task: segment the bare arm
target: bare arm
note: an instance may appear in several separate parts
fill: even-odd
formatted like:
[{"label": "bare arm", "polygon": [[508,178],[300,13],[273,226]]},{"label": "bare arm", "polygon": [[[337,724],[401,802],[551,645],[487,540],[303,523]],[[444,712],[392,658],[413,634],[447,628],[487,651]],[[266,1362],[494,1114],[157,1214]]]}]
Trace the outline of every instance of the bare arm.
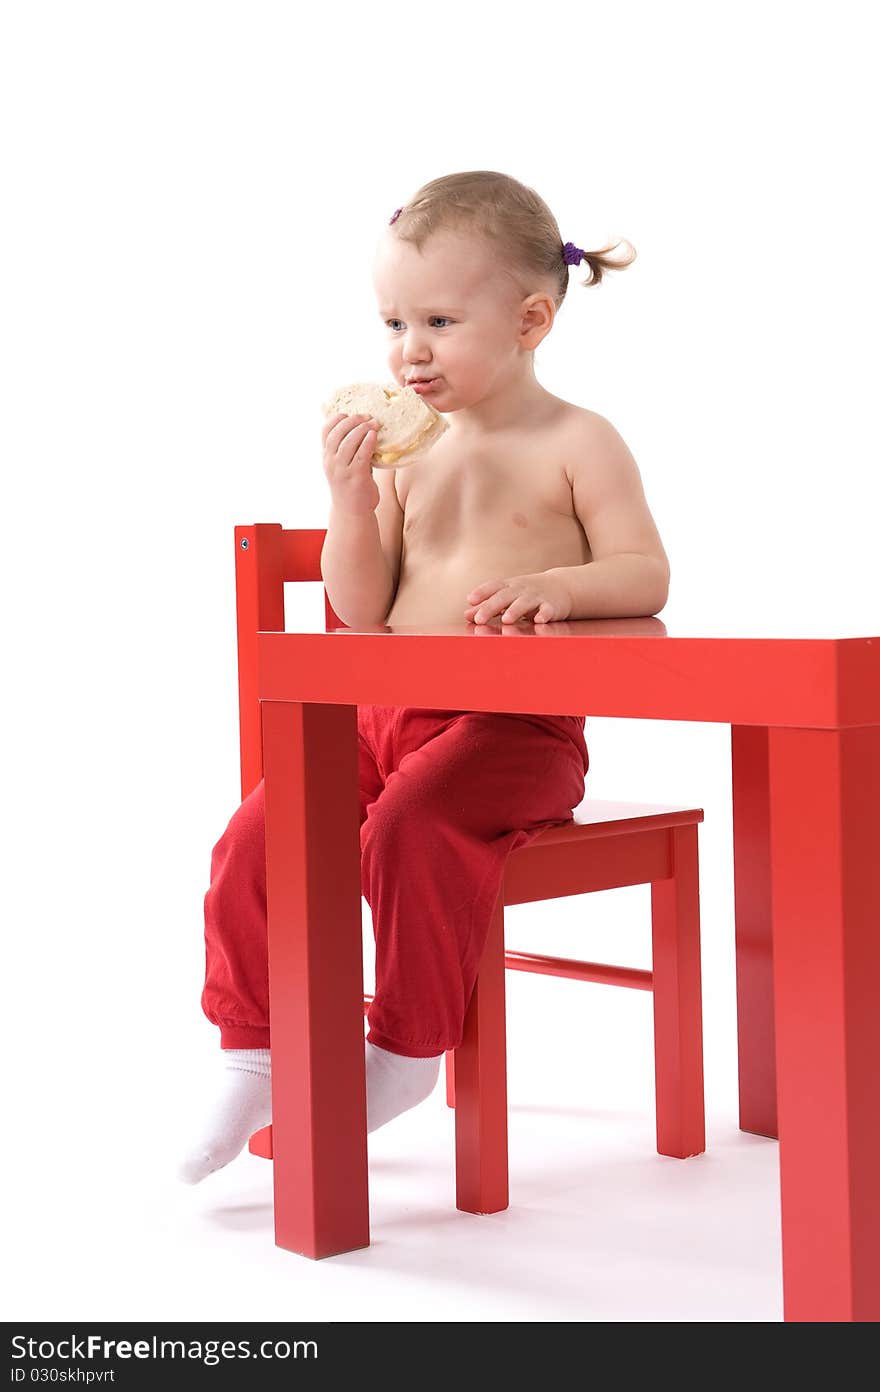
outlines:
[{"label": "bare arm", "polygon": [[563,582],[571,603],[568,619],[595,618],[616,618],[657,615],[665,606],[668,595],[668,574],[661,560],[655,556],[620,552],[591,562],[570,567],[555,567],[546,572]]},{"label": "bare arm", "polygon": [[580,448],[575,451],[572,467],[574,507],[590,544],[592,561],[581,566],[556,568],[551,572],[566,583],[572,598],[571,618],[647,616],[656,614],[666,605],[671,567],[644,493],[640,473],[631,452],[615,428],[603,417],[593,413],[583,421]]},{"label": "bare arm", "polygon": [[330,604],[342,622],[351,629],[383,625],[393,600],[397,579],[383,550],[379,522],[375,510],[382,500],[382,494],[373,477],[370,462],[377,435],[370,417],[339,413],[326,419],[323,429],[324,457],[323,466],[331,491],[330,516],[320,560],[322,577]]},{"label": "bare arm", "polygon": [[383,624],[392,605],[396,586],[394,578],[381,546],[378,520],[374,512],[351,516],[332,507],[321,557],[321,571],[328,597],[334,611],[346,626],[353,628],[369,627]]}]

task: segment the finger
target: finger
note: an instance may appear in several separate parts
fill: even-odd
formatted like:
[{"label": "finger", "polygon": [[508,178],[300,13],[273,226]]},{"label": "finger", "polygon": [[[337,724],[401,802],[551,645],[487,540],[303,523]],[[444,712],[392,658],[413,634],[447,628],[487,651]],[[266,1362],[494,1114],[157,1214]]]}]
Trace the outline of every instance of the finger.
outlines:
[{"label": "finger", "polygon": [[481,622],[496,615],[506,608],[513,596],[514,592],[508,588],[504,588],[493,595],[481,601],[474,616],[474,622]]},{"label": "finger", "polygon": [[[349,462],[350,466],[361,466],[369,463],[375,448],[376,433],[371,427],[363,427],[364,433]],[[356,438],[356,432],[353,432],[353,438]]]},{"label": "finger", "polygon": [[330,432],[340,420],[344,419],[344,413],[336,413],[326,418],[322,430],[322,437],[325,443]]},{"label": "finger", "polygon": [[558,621],[566,616],[561,611],[559,605],[547,601],[543,601],[537,614],[536,619],[539,617],[542,622]]},{"label": "finger", "polygon": [[341,443],[359,427],[372,420],[371,417],[362,414],[353,416],[343,416],[329,432],[327,438],[326,443],[332,447],[338,449]]},{"label": "finger", "polygon": [[363,417],[351,416],[343,413],[340,417],[334,417],[324,437],[325,444],[329,444],[333,448],[338,447],[339,443]]},{"label": "finger", "polygon": [[514,622],[523,617],[528,613],[534,610],[539,603],[538,596],[526,593],[518,597],[507,607],[502,615],[502,622]]},{"label": "finger", "polygon": [[506,583],[503,579],[498,579],[490,582],[484,582],[468,593],[466,597],[467,601],[478,604],[480,600],[498,590]]},{"label": "finger", "polygon": [[479,605],[474,607],[473,618],[475,623],[483,622],[490,617],[493,611],[490,599],[484,599]]},{"label": "finger", "polygon": [[[366,443],[370,438],[373,432],[366,424],[361,423],[354,427],[346,436],[338,447],[337,457],[343,467],[349,467],[357,461]],[[372,453],[372,444],[369,452]]]}]

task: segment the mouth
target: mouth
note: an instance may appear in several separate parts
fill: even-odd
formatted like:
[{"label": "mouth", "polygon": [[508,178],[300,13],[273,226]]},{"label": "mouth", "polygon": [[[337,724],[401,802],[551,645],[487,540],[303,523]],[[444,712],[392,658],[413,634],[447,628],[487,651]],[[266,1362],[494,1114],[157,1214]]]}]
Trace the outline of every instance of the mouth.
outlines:
[{"label": "mouth", "polygon": [[415,378],[409,379],[408,383],[419,395],[423,395],[435,389],[439,385],[440,379],[435,377],[433,378]]}]

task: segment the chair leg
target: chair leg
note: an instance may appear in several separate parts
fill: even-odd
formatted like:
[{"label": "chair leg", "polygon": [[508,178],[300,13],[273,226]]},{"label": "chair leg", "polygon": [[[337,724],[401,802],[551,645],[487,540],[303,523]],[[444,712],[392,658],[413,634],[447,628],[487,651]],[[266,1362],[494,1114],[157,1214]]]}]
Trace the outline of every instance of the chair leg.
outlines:
[{"label": "chair leg", "polygon": [[653,988],[657,1149],[660,1154],[685,1158],[705,1151],[704,1087],[703,1078],[699,899],[697,825],[671,828],[674,873],[670,878],[652,882]]},{"label": "chair leg", "polygon": [[446,1102],[448,1107],[454,1108],[455,1104],[454,1059],[454,1051],[451,1050],[446,1052],[445,1059],[446,1095]]},{"label": "chair leg", "polygon": [[489,1214],[509,1207],[508,1170],[505,992],[503,895],[499,892],[475,988],[466,1013],[462,1043],[453,1054],[456,1152],[456,1204],[459,1210]]}]

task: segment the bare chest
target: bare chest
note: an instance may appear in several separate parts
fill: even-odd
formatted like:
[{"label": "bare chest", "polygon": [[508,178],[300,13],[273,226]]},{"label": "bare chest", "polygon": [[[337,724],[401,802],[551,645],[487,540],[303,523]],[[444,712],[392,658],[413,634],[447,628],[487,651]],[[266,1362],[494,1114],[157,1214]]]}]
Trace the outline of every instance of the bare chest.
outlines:
[{"label": "bare chest", "polygon": [[591,559],[589,543],[574,508],[567,461],[567,438],[562,430],[496,442],[491,447],[463,445],[452,437],[441,440],[421,463],[396,471],[395,485],[404,516],[400,579],[395,600],[387,619],[388,624],[461,623],[468,593],[477,584],[494,578],[584,563]]}]

